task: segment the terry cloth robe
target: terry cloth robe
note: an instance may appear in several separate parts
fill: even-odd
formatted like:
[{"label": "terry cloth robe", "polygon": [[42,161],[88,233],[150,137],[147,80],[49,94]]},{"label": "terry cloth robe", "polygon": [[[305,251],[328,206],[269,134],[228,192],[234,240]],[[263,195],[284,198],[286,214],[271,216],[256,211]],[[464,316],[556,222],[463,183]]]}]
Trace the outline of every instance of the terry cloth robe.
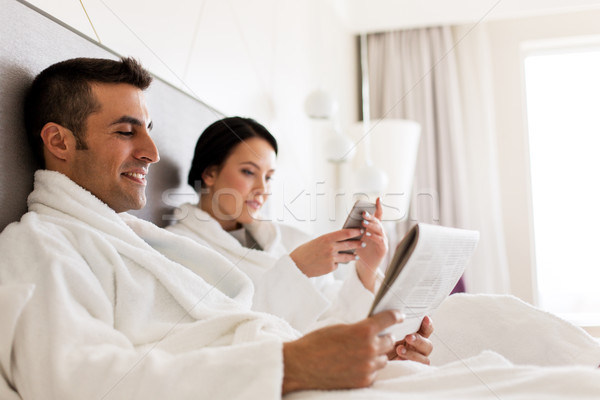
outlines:
[{"label": "terry cloth robe", "polygon": [[33,293],[17,317],[12,342],[12,357],[0,359],[4,377],[23,399],[239,399],[280,399],[283,373],[282,342],[296,338],[299,334],[284,321],[271,315],[249,311],[253,287],[248,278],[217,253],[186,238],[178,236],[128,214],[117,214],[104,203],[60,173],[44,170],[36,172],[34,190],[28,198],[29,211],[19,222],[9,225],[0,236],[0,285],[33,285]]},{"label": "terry cloth robe", "polygon": [[350,323],[358,321],[366,317],[375,296],[363,286],[353,268],[345,280],[334,279],[333,274],[310,278],[303,274],[290,257],[289,253],[299,246],[311,240],[308,235],[293,227],[265,220],[256,220],[244,226],[263,250],[247,248],[241,245],[239,241],[222,228],[219,223],[203,210],[192,204],[183,204],[175,215],[177,223],[166,228],[174,232],[189,237],[212,248],[227,258],[251,278],[255,286],[252,309],[270,313],[285,319],[295,328],[303,332],[334,323]]}]

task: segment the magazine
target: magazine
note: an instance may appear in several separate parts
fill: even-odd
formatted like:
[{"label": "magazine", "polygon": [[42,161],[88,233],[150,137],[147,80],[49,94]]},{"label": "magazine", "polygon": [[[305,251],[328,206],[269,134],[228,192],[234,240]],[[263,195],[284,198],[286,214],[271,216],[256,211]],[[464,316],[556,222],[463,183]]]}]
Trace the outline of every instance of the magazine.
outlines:
[{"label": "magazine", "polygon": [[451,292],[461,277],[475,249],[479,239],[479,232],[475,231],[418,223],[409,231],[398,245],[375,298],[369,315],[388,309],[395,309],[405,313],[405,320],[392,329],[398,341],[408,334],[419,331],[422,319],[436,309]]}]

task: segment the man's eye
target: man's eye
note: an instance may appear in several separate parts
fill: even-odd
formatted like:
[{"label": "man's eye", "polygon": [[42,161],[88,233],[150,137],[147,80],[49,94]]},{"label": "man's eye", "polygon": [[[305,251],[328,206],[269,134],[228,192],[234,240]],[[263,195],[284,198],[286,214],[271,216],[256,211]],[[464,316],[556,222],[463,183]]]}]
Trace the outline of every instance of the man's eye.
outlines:
[{"label": "man's eye", "polygon": [[121,134],[119,135],[129,136],[133,135],[133,132],[131,131],[118,131],[115,133]]}]

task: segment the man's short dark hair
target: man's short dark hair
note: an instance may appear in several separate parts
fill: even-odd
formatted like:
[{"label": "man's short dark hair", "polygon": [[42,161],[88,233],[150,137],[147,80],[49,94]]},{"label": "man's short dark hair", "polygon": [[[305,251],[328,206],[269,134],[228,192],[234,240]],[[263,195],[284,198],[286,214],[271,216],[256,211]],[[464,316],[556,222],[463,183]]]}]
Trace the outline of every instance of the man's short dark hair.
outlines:
[{"label": "man's short dark hair", "polygon": [[45,124],[52,122],[56,123],[72,131],[79,149],[87,149],[84,136],[86,120],[89,115],[98,110],[100,106],[93,94],[91,84],[96,83],[125,83],[130,84],[142,90],[148,88],[152,80],[150,73],[142,67],[140,63],[132,58],[122,58],[118,60],[87,58],[74,58],[51,65],[36,76],[26,96],[24,114],[26,132],[35,157],[41,166],[45,165],[43,154],[43,144],[40,133]]}]

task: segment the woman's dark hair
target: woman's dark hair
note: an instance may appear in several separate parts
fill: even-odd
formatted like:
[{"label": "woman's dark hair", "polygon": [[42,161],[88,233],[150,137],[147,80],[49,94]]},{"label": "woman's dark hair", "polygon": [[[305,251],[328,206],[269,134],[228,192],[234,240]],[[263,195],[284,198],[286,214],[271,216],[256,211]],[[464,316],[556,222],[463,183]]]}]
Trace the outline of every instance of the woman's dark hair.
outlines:
[{"label": "woman's dark hair", "polygon": [[188,178],[188,184],[198,190],[197,183],[200,182],[200,187],[204,186],[202,175],[206,168],[213,166],[221,166],[236,146],[242,142],[255,137],[265,139],[272,147],[277,155],[278,149],[276,140],[264,126],[252,119],[239,117],[229,117],[217,121],[207,127],[198,139]]}]

